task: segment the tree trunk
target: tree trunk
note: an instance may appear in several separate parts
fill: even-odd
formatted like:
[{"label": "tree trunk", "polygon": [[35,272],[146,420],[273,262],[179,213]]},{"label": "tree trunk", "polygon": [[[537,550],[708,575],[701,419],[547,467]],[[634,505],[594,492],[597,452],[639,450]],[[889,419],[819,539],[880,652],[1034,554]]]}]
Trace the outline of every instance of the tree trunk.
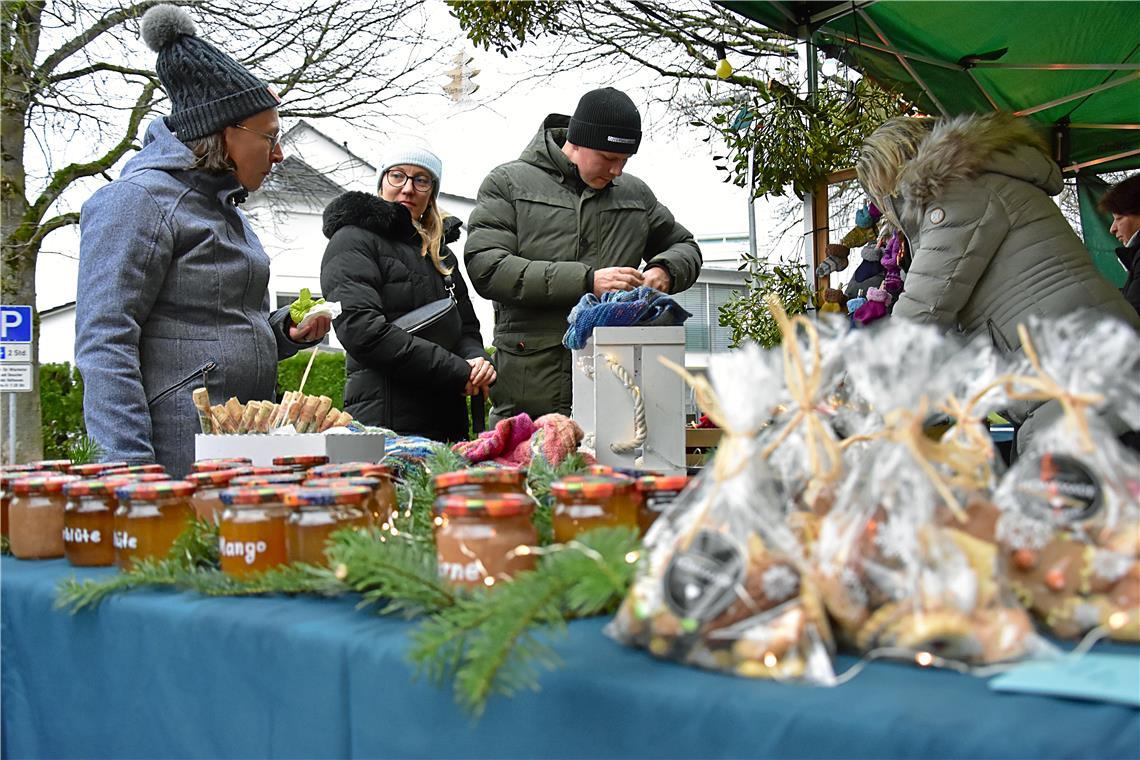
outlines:
[{"label": "tree trunk", "polygon": [[[0,109],[0,236],[2,242],[2,282],[0,286],[0,304],[27,304],[33,306],[33,328],[31,352],[33,389],[29,392],[0,393],[1,444],[0,449],[4,463],[15,461],[20,463],[42,458],[42,428],[38,370],[39,319],[35,307],[35,267],[41,242],[34,238],[35,227],[29,227],[24,218],[30,207],[25,192],[26,175],[24,167],[25,121],[30,102],[28,82],[39,41],[39,20],[43,3],[5,3],[3,23],[3,76],[5,81]],[[14,437],[15,449],[11,450],[10,442]]]}]

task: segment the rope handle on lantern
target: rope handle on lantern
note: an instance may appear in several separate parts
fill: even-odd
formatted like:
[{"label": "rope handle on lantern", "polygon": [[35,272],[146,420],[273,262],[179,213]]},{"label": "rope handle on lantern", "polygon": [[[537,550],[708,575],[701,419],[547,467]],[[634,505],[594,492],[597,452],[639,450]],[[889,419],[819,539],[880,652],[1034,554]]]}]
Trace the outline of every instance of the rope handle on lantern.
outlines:
[{"label": "rope handle on lantern", "polygon": [[[613,453],[622,455],[631,453],[644,445],[647,438],[647,424],[643,394],[634,379],[621,363],[609,355],[605,355],[606,362],[613,374],[631,395],[634,406],[634,436],[630,441],[610,443],[610,448]],[[638,466],[642,464],[645,457],[641,456],[635,461]]]}]

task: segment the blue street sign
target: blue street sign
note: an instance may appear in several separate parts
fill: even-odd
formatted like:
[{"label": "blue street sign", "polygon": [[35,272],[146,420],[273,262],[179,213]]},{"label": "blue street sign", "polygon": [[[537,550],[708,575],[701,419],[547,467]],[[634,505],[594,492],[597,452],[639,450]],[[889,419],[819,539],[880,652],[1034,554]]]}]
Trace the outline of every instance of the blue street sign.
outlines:
[{"label": "blue street sign", "polygon": [[32,339],[32,307],[27,305],[0,305],[0,342],[7,342],[30,343]]}]

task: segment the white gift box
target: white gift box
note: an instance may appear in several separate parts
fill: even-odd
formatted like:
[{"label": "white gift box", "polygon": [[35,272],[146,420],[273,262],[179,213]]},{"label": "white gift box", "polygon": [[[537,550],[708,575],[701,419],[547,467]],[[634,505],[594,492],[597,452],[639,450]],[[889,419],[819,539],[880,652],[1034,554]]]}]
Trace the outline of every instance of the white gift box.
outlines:
[{"label": "white gift box", "polygon": [[196,459],[232,457],[247,457],[257,466],[270,466],[274,457],[317,455],[329,456],[329,463],[364,462],[378,462],[385,454],[385,435],[381,433],[344,433],[340,434],[221,434],[195,434]]},{"label": "white gift box", "polygon": [[584,349],[573,351],[573,417],[585,431],[587,444],[594,450],[599,463],[615,467],[681,474],[685,472],[684,409],[684,386],[682,378],[658,360],[661,356],[684,367],[684,327],[597,327]]}]

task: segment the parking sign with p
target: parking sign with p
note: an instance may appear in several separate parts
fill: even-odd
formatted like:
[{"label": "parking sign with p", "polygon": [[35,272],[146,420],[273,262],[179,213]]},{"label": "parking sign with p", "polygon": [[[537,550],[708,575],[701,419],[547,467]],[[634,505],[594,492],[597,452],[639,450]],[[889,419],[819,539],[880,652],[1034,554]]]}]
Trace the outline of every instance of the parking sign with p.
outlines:
[{"label": "parking sign with p", "polygon": [[32,342],[32,307],[28,305],[1,305],[0,310],[0,342],[28,343]]}]

